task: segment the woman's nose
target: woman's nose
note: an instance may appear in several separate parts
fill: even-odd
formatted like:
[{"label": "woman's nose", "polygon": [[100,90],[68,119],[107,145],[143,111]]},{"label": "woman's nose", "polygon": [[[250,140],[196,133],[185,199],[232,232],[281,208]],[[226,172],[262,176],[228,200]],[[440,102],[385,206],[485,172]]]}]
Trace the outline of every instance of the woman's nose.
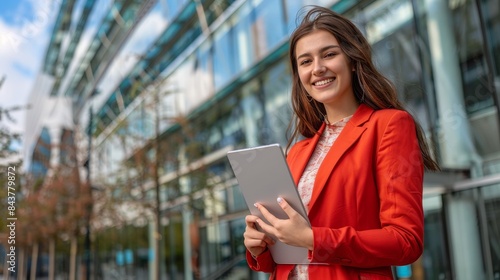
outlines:
[{"label": "woman's nose", "polygon": [[313,75],[321,75],[326,71],[326,67],[319,63],[315,63],[313,70]]}]

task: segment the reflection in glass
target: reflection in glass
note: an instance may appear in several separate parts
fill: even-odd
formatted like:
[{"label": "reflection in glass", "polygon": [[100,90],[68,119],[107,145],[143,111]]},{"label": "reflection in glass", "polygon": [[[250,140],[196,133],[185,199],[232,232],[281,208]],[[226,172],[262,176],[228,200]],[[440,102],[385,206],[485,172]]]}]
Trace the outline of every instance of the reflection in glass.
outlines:
[{"label": "reflection in glass", "polygon": [[423,277],[415,279],[449,279],[445,276],[449,274],[449,257],[447,253],[447,243],[443,210],[441,196],[433,196],[423,198],[424,212],[424,251],[422,257],[412,266],[415,276],[419,275]]},{"label": "reflection in glass", "polygon": [[[498,0],[483,0],[479,1],[482,11],[486,34],[490,46],[488,46],[493,57],[493,66],[495,70],[494,73],[496,73],[496,83],[500,84],[500,42],[498,34],[500,34],[500,10],[498,7]],[[500,89],[497,85],[497,95]]]},{"label": "reflection in glass", "polygon": [[495,279],[500,279],[500,184],[489,186],[481,189],[481,193],[484,198],[485,209],[487,228],[487,234],[489,238],[489,248],[491,256],[492,272]]},{"label": "reflection in glass", "polygon": [[460,46],[457,50],[460,62],[464,91],[464,97],[467,113],[471,114],[494,105],[492,93],[492,85],[489,85],[486,61],[484,51],[484,42],[482,37],[481,26],[478,11],[474,0],[468,0],[466,1],[457,1],[455,5],[450,5],[452,10],[456,40],[458,45]]}]

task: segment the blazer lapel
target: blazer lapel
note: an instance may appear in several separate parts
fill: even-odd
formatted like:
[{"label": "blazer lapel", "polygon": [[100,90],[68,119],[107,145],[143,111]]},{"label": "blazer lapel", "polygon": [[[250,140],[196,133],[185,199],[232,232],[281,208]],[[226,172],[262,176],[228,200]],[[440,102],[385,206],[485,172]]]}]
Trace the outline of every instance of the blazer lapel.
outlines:
[{"label": "blazer lapel", "polygon": [[312,137],[307,140],[308,141],[304,148],[302,148],[298,156],[294,161],[293,164],[289,164],[294,181],[297,186],[302,175],[315,149],[320,137],[325,129],[326,125],[323,123],[316,134]]},{"label": "blazer lapel", "polygon": [[[315,181],[313,191],[309,205],[309,209],[311,209],[316,201],[330,176],[335,166],[344,153],[355,143],[366,129],[364,125],[369,119],[374,110],[363,104],[361,104],[351,119],[346,125],[328,152],[319,168]],[[315,147],[316,143],[310,146]]]}]

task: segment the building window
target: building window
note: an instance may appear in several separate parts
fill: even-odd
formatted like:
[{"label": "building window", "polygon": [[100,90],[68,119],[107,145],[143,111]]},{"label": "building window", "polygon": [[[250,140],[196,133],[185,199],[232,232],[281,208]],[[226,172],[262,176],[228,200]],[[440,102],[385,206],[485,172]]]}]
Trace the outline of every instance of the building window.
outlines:
[{"label": "building window", "polygon": [[450,9],[452,9],[453,23],[455,31],[455,37],[458,45],[457,54],[459,59],[464,91],[464,97],[466,110],[468,114],[472,114],[487,108],[494,106],[493,94],[495,89],[488,79],[488,68],[486,62],[484,43],[481,28],[482,28],[479,17],[477,8],[474,0],[468,0],[466,1],[454,1],[459,4],[452,5],[450,0]]}]

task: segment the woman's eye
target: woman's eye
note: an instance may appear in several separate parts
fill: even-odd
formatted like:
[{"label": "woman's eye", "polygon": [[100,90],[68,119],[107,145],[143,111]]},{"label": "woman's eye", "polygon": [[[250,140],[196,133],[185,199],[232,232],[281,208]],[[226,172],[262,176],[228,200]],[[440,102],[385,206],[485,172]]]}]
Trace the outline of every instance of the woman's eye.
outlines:
[{"label": "woman's eye", "polygon": [[307,59],[305,60],[300,61],[300,63],[298,64],[303,65],[307,64],[311,61]]},{"label": "woman's eye", "polygon": [[335,53],[331,52],[330,53],[326,53],[325,56],[326,57],[331,57],[335,56]]}]

